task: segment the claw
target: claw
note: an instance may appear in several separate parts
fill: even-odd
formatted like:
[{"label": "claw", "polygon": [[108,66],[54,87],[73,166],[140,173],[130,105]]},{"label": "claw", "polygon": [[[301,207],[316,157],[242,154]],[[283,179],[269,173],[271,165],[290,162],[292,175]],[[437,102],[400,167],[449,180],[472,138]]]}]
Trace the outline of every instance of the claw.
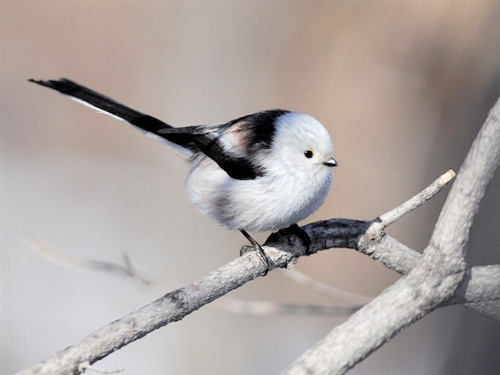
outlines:
[{"label": "claw", "polygon": [[[254,250],[265,265],[266,266],[264,274],[262,276],[268,275],[267,274],[271,266],[272,262],[268,255],[267,255],[258,242],[253,239],[245,230],[240,230],[243,235],[248,239],[252,246],[251,247]],[[240,256],[248,252],[250,247],[250,246],[243,246],[240,251]]]}]

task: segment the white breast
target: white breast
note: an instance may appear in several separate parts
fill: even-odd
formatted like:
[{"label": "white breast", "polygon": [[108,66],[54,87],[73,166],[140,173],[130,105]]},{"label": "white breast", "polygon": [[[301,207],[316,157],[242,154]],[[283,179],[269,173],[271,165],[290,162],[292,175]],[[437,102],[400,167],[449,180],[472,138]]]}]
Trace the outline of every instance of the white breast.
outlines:
[{"label": "white breast", "polygon": [[310,174],[293,174],[286,171],[271,173],[253,180],[234,180],[214,162],[206,157],[202,157],[194,163],[186,183],[190,198],[201,211],[217,220],[220,224],[230,229],[257,232],[281,229],[306,218],[322,205],[328,193],[332,177],[331,168],[323,168]]}]

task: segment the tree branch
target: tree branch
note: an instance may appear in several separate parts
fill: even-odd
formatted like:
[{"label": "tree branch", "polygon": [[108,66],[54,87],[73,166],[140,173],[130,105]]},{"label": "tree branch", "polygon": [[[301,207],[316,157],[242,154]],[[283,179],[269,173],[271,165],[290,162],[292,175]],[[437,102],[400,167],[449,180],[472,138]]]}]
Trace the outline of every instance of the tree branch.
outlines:
[{"label": "tree branch", "polygon": [[456,175],[453,170],[449,170],[432,183],[431,185],[418,194],[394,209],[385,214],[380,216],[380,220],[385,228],[406,214],[416,209],[429,200],[445,187]]},{"label": "tree branch", "polygon": [[[206,304],[257,277],[264,272],[265,266],[252,251],[229,263],[192,284],[169,293],[148,305],[106,326],[84,338],[78,343],[66,349],[22,372],[19,374],[77,374],[81,372],[80,363],[92,364],[118,349],[169,323],[177,321]],[[272,268],[284,268],[295,263],[298,257],[335,247],[359,248],[373,257],[385,258],[380,254],[383,244],[393,243],[392,251],[403,248],[396,241],[385,235],[379,219],[370,222],[342,219],[334,219],[312,223],[302,228],[311,237],[311,244],[307,249],[298,237],[285,231],[280,231],[271,235],[265,243],[265,250],[273,262]],[[408,248],[404,258],[420,255]],[[393,268],[397,268],[396,263],[386,262]],[[443,187],[434,190],[435,195]]]},{"label": "tree branch", "polygon": [[[385,227],[416,207],[414,202],[371,221],[336,219],[312,223],[302,228],[311,238],[310,248],[305,248],[300,238],[283,231],[272,234],[265,243],[265,250],[273,262],[270,268],[285,268],[295,263],[298,257],[334,247],[352,248],[380,261],[389,268],[406,275],[359,311],[296,361],[286,372],[291,374],[314,373],[342,373],[353,366],[401,330],[437,307],[453,303],[464,303],[481,312],[488,311],[490,302],[498,302],[498,275],[493,283],[483,286],[484,280],[498,272],[498,265],[491,268],[477,267],[467,270],[463,256],[469,228],[494,167],[498,163],[500,134],[498,117],[499,107],[498,101],[475,142],[459,174],[460,180],[445,204],[446,210],[440,217],[430,244],[422,256],[384,233]],[[148,305],[117,320],[84,338],[78,343],[27,369],[19,374],[77,374],[82,371],[81,364],[89,365],[124,346],[169,323],[177,321],[206,304],[264,273],[266,267],[252,251],[229,263],[192,284],[169,293]],[[431,199],[426,193],[416,201]],[[467,212],[457,212],[456,206],[464,208]],[[455,237],[457,230],[467,231]],[[468,170],[477,168],[481,164],[477,173]],[[444,242],[450,238],[451,245]],[[436,187],[444,184],[437,182]]]},{"label": "tree branch", "polygon": [[336,304],[324,304],[320,305],[312,304],[294,304],[278,303],[266,301],[244,301],[226,297],[217,301],[216,306],[233,313],[258,315],[256,316],[284,314],[291,315],[291,314],[298,315],[348,315],[360,309],[363,305],[344,306],[340,306]]},{"label": "tree branch", "polygon": [[388,288],[372,301],[355,313],[342,325],[336,327],[331,333],[301,356],[287,369],[286,374],[302,374],[306,373],[325,374],[343,374],[403,329],[445,303],[452,298],[466,276],[465,248],[474,217],[494,171],[500,160],[500,100],[498,100],[474,142],[463,164],[442,210],[429,244],[420,258],[407,275]]}]

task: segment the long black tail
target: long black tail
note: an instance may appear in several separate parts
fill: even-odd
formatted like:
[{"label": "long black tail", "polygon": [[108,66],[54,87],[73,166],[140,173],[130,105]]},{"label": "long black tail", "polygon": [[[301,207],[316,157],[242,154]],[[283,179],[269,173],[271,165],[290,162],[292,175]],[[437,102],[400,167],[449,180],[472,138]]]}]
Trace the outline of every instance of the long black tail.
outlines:
[{"label": "long black tail", "polygon": [[160,137],[179,146],[183,149],[191,153],[199,151],[189,134],[169,133],[165,133],[165,129],[173,128],[172,126],[151,116],[144,114],[119,103],[110,98],[68,79],[62,78],[58,80],[48,80],[48,81],[29,79],[29,81],[45,87],[50,88],[77,100],[96,109],[124,120],[156,138]]}]

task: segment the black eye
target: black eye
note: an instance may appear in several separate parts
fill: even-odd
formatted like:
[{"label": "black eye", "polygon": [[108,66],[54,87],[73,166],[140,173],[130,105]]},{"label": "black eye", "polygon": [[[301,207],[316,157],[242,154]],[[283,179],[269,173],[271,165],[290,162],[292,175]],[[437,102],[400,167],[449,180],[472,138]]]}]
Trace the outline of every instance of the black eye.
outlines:
[{"label": "black eye", "polygon": [[313,156],[313,152],[310,150],[308,150],[304,152],[304,155],[308,158],[312,158]]}]

